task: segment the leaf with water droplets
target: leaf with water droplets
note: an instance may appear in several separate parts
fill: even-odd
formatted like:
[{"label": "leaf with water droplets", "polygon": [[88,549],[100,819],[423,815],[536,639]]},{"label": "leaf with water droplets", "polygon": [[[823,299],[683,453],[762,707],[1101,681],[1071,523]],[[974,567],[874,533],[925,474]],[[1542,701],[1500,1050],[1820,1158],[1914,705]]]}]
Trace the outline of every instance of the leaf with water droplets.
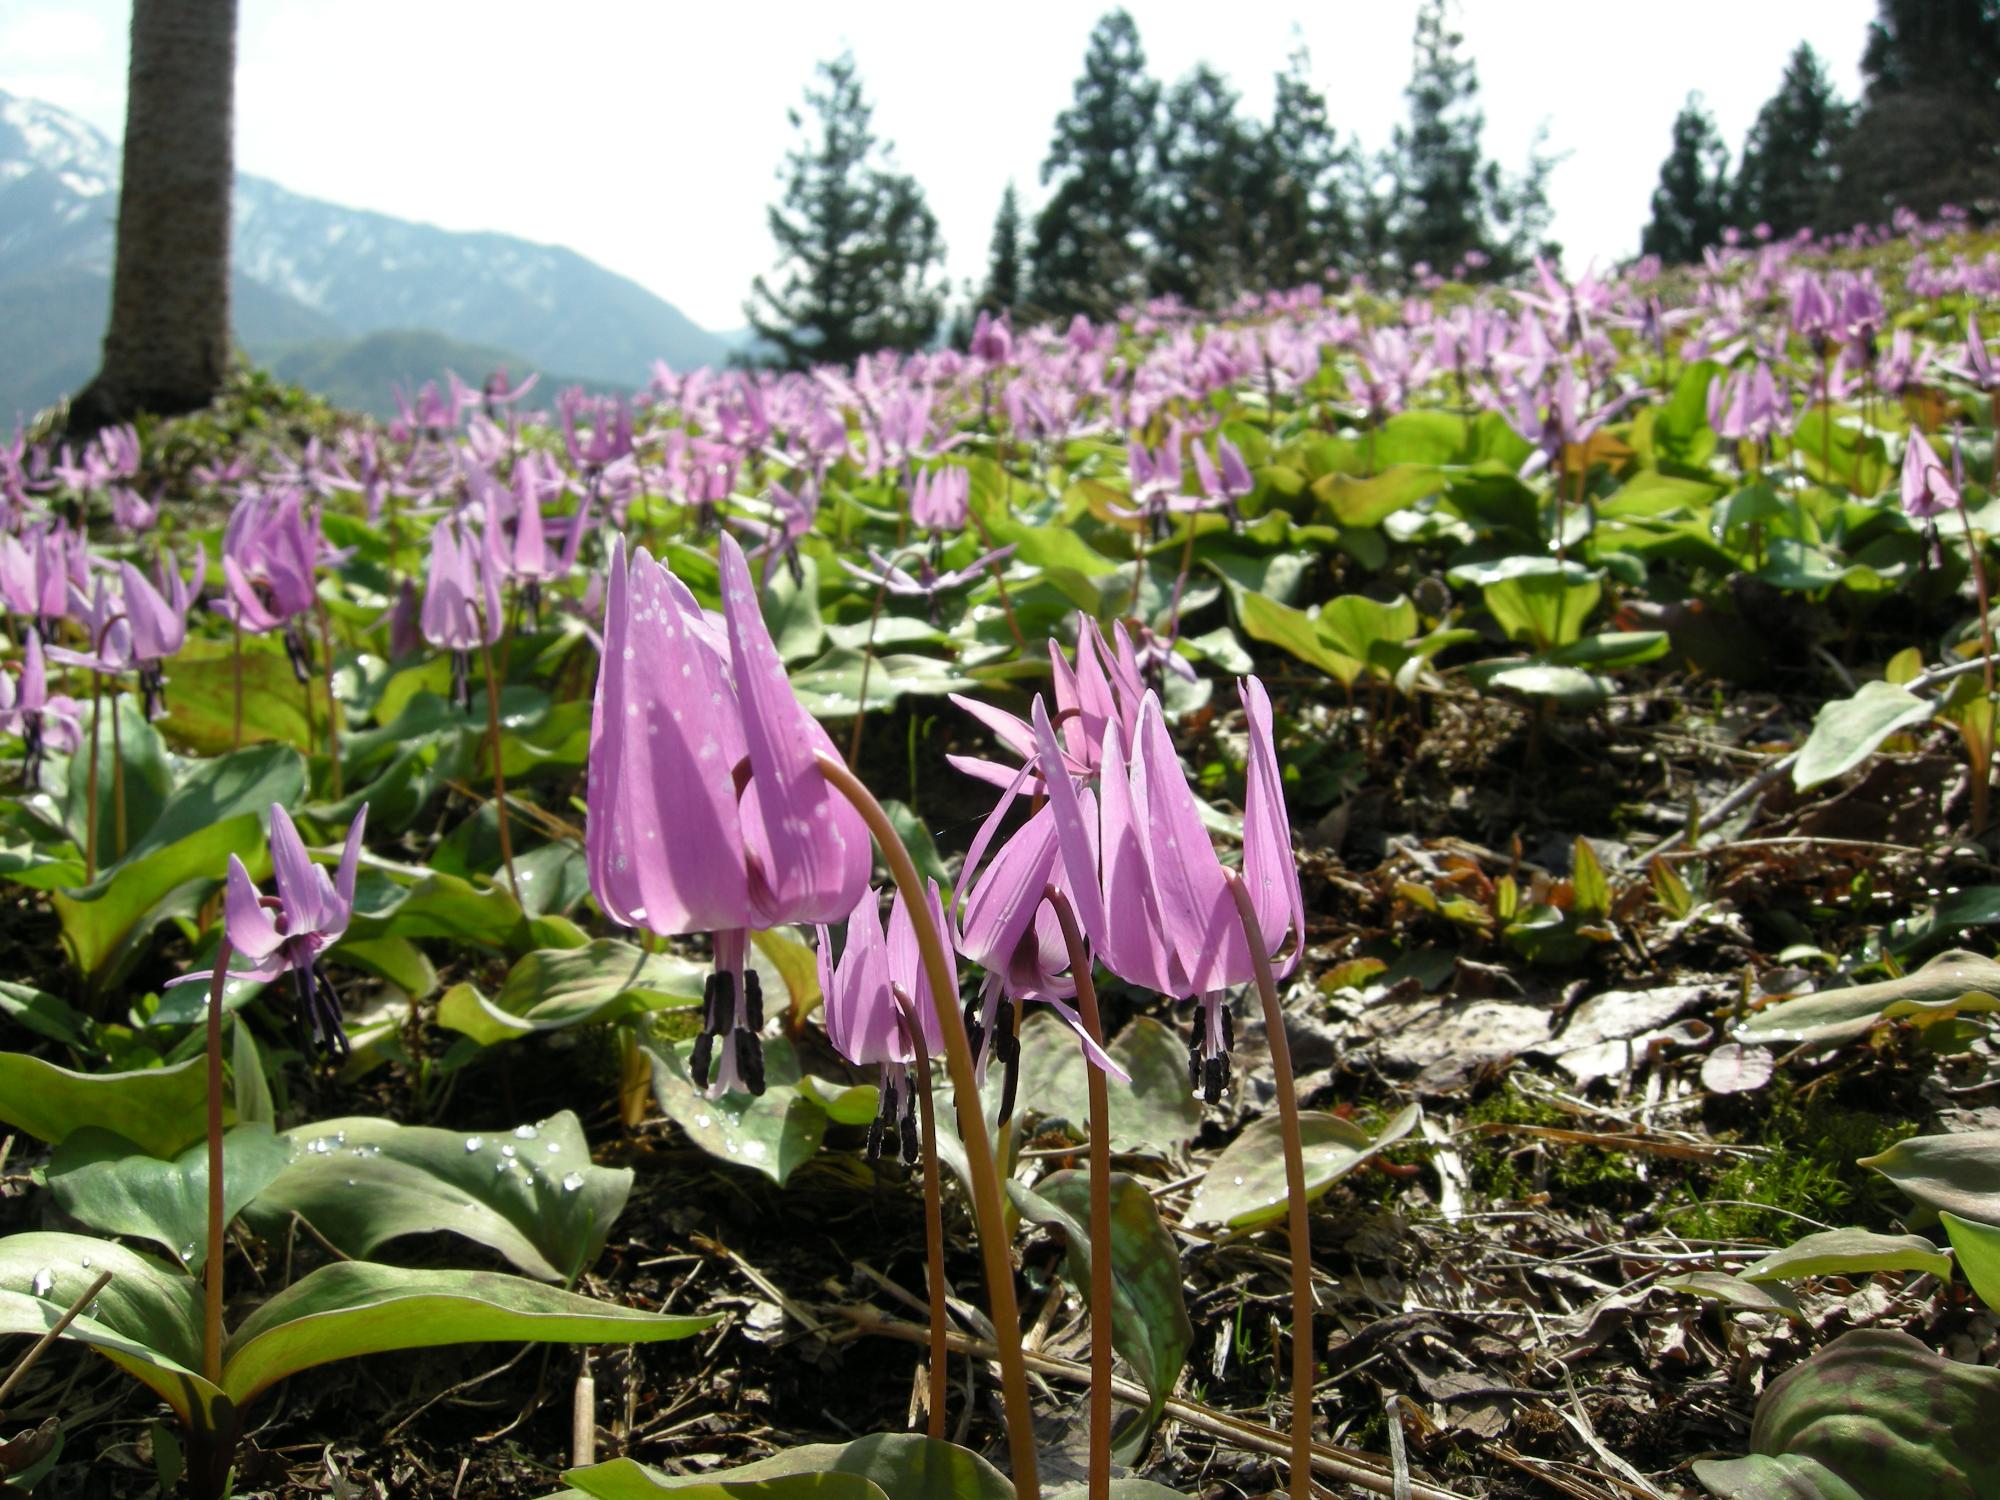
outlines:
[{"label": "leaf with water droplets", "polygon": [[495,1135],[467,1134],[364,1117],[328,1121],[287,1132],[294,1149],[290,1166],[252,1204],[244,1217],[268,1236],[280,1233],[290,1214],[297,1213],[345,1254],[361,1258],[399,1237],[445,1231],[490,1247],[530,1276],[570,1283],[596,1260],[631,1191],[632,1172],[594,1165],[578,1117],[566,1112]]},{"label": "leaf with water droplets", "polygon": [[654,1093],[664,1112],[678,1124],[693,1143],[721,1161],[758,1171],[782,1186],[796,1167],[816,1152],[823,1137],[828,1115],[802,1087],[800,1069],[794,1048],[782,1038],[765,1038],[762,1043],[767,1091],[759,1097],[737,1090],[713,1099],[694,1085],[687,1066],[693,1043],[645,1043],[652,1060]]},{"label": "leaf with water droplets", "polygon": [[[95,1126],[71,1133],[53,1153],[48,1170],[48,1185],[61,1208],[95,1230],[147,1239],[177,1257],[191,1273],[199,1271],[207,1257],[208,1142],[195,1142],[170,1160],[152,1156],[119,1135]],[[224,1220],[232,1219],[285,1168],[289,1152],[266,1124],[236,1126],[224,1136]]]}]

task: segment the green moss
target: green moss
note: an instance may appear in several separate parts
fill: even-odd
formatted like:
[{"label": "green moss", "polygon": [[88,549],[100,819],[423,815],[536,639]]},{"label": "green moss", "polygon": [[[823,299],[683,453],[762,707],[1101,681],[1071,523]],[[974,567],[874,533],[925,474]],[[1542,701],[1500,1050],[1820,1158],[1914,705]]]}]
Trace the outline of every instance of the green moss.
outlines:
[{"label": "green moss", "polygon": [[1689,1239],[1791,1239],[1804,1229],[1799,1216],[1826,1224],[1888,1228],[1902,1198],[1882,1176],[1854,1165],[1859,1158],[1876,1154],[1920,1129],[1917,1123],[1894,1115],[1874,1113],[1826,1087],[1808,1092],[1781,1075],[1755,1101],[1762,1105],[1761,1117],[1716,1138],[1764,1147],[1770,1154],[1736,1162],[1684,1184],[1664,1218],[1666,1228]]},{"label": "green moss", "polygon": [[[1629,1153],[1550,1141],[1516,1133],[1498,1131],[1471,1137],[1461,1150],[1473,1188],[1490,1200],[1518,1200],[1546,1191],[1560,1204],[1629,1211],[1651,1193]],[[1545,1101],[1530,1098],[1509,1085],[1489,1093],[1466,1113],[1465,1126],[1496,1125],[1584,1129],[1589,1127]]]}]

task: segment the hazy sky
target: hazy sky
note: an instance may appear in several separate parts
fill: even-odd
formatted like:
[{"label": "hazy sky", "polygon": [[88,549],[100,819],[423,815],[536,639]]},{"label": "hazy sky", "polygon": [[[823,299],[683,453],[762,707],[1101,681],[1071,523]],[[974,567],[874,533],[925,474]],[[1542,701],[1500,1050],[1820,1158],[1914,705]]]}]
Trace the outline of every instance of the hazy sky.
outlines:
[{"label": "hazy sky", "polygon": [[[1032,213],[1054,117],[1068,103],[1099,4],[1020,0],[1010,6],[770,1],[696,6],[672,0],[361,0],[239,0],[238,167],[312,196],[459,229],[495,230],[568,246],[651,288],[709,328],[738,328],[750,281],[773,257],[764,217],[792,131],[786,119],[819,61],[851,48],[875,108],[875,126],[926,191],[949,248],[952,280],[981,279],[994,211],[1010,177]],[[1550,180],[1555,230],[1572,269],[1633,254],[1674,116],[1690,89],[1703,91],[1733,152],[1799,40],[1810,40],[1851,98],[1872,0],[1463,0],[1455,13],[1482,82],[1489,154],[1515,168],[1545,123],[1548,150],[1566,155]],[[1416,0],[1234,0],[1227,5],[1130,1],[1154,76],[1169,81],[1203,59],[1229,76],[1253,114],[1268,114],[1274,73],[1302,40],[1337,128],[1375,150],[1402,116]],[[127,0],[8,0],[0,9],[0,88],[70,108],[116,138],[122,134]]]}]

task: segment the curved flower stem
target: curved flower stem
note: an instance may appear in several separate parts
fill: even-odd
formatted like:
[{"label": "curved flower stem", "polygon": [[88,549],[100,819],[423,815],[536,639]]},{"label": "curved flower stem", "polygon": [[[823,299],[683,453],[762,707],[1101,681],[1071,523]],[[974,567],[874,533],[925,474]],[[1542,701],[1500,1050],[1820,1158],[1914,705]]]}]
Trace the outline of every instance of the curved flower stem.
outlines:
[{"label": "curved flower stem", "polygon": [[1020,1315],[1004,1227],[1006,1220],[999,1177],[975,1075],[975,1065],[941,936],[933,920],[927,891],[906,848],[878,801],[843,762],[822,750],[817,759],[822,776],[856,808],[881,849],[908,910],[945,1044],[946,1066],[953,1085],[958,1128],[967,1159],[990,1315],[995,1329],[1013,1482],[1018,1500],[1039,1500],[1038,1466],[1020,1332]]},{"label": "curved flower stem", "polygon": [[335,691],[336,669],[328,608],[325,599],[315,593],[317,620],[322,647],[327,705],[327,746],[330,760],[332,796],[338,802],[344,795],[344,780],[340,743],[342,717]]},{"label": "curved flower stem", "polygon": [[[1091,1385],[1089,1395],[1090,1421],[1087,1477],[1090,1500],[1108,1500],[1110,1481],[1113,1367],[1113,1279],[1110,1127],[1108,1115],[1108,1086],[1101,1068],[1086,1065],[1089,1123]],[[1092,1039],[1102,1048],[1105,1038],[1091,972],[1092,961],[1070,902],[1062,891],[1050,885],[1044,898],[1058,919],[1068,952],[1079,1014]]]},{"label": "curved flower stem", "polygon": [[1304,1175],[1302,1140],[1293,1069],[1267,946],[1249,893],[1238,871],[1225,870],[1225,882],[1235,903],[1254,965],[1278,1103],[1287,1186],[1292,1294],[1292,1389],[1290,1487],[1291,1500],[1311,1500],[1311,1422],[1315,1364],[1309,1214]]},{"label": "curved flower stem", "polygon": [[86,833],[86,886],[95,880],[97,866],[99,817],[97,800],[99,783],[99,750],[101,723],[101,674],[93,670],[91,674],[92,688],[92,703],[90,737],[90,751],[87,774]]},{"label": "curved flower stem", "polygon": [[891,995],[901,1015],[905,1034],[914,1056],[921,1118],[925,1233],[930,1330],[927,1434],[934,1439],[944,1440],[948,1394],[949,1331],[944,1253],[941,1196],[932,1075],[928,1050],[913,999],[899,986],[891,986]]},{"label": "curved flower stem", "polygon": [[241,749],[243,741],[244,670],[243,661],[243,633],[240,618],[232,621],[233,694],[234,703],[232,749]]},{"label": "curved flower stem", "polygon": [[223,1088],[222,1041],[223,996],[232,949],[225,930],[219,941],[210,987],[207,1021],[207,1157],[208,1175],[203,1358],[203,1377],[219,1388],[222,1382],[225,1217],[224,1208]]},{"label": "curved flower stem", "polygon": [[511,891],[518,902],[521,894],[514,863],[503,769],[498,702],[499,688],[494,672],[494,664],[490,643],[485,640],[483,628],[481,634],[481,650],[485,672],[488,715],[488,738],[500,845]]},{"label": "curved flower stem", "polygon": [[114,800],[114,860],[122,859],[127,846],[127,816],[126,785],[122,754],[122,734],[118,709],[118,691],[115,681],[111,696],[111,720],[113,747],[112,769]]}]

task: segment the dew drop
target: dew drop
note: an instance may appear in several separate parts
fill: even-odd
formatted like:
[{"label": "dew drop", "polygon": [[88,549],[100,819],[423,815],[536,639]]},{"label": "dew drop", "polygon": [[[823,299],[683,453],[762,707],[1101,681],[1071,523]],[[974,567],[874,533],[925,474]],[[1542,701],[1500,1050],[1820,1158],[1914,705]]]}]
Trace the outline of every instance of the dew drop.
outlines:
[{"label": "dew drop", "polygon": [[562,1186],[565,1192],[574,1192],[579,1190],[585,1181],[581,1172],[573,1171],[564,1176],[562,1180]]},{"label": "dew drop", "polygon": [[44,1267],[36,1272],[31,1283],[33,1294],[38,1297],[46,1297],[52,1288],[54,1281],[54,1275],[51,1269]]},{"label": "dew drop", "polygon": [[463,1146],[468,1153],[475,1153],[482,1149],[484,1143],[482,1138],[477,1136],[467,1137]]},{"label": "dew drop", "polygon": [[537,1138],[538,1131],[535,1125],[523,1124],[515,1128],[513,1134],[517,1139],[530,1140]]},{"label": "dew drop", "polygon": [[516,1149],[510,1145],[502,1145],[501,1152],[502,1157],[511,1160],[516,1156]]}]

